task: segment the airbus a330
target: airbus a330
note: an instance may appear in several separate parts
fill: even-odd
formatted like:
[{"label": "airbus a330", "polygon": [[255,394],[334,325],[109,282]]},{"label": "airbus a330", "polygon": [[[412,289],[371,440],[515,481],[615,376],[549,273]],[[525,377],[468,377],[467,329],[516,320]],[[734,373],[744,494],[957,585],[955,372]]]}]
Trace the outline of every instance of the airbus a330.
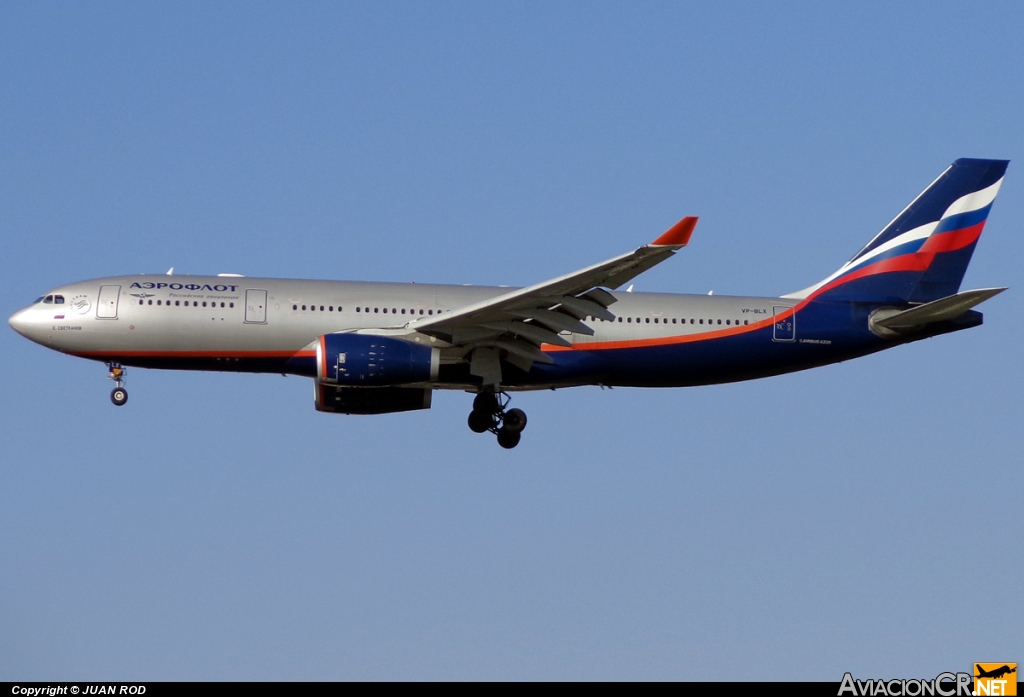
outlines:
[{"label": "airbus a330", "polygon": [[428,409],[434,389],[464,390],[475,395],[467,423],[474,432],[494,432],[501,447],[515,448],[528,421],[521,409],[509,408],[510,392],[583,386],[684,387],[755,379],[835,363],[918,340],[981,325],[983,315],[971,308],[1005,289],[989,288],[960,292],[960,285],[1009,164],[1004,160],[959,159],[849,261],[816,285],[778,298],[617,292],[621,287],[687,245],[698,219],[687,216],[647,246],[587,268],[524,288],[251,278],[234,275],[204,276],[149,275],[117,276],[73,283],[50,290],[8,320],[16,332],[50,349],[105,363],[115,384],[110,398],[118,406],[126,404],[125,366],[186,370],[284,373],[312,378],[316,410],[346,414],[373,414]]}]

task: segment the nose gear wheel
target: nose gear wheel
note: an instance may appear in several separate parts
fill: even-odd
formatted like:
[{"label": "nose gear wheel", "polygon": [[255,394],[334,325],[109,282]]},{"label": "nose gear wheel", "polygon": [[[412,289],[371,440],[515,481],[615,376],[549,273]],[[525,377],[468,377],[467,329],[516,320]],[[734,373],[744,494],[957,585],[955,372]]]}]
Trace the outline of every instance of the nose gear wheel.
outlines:
[{"label": "nose gear wheel", "polygon": [[112,403],[117,406],[122,406],[127,402],[128,394],[124,386],[126,371],[119,363],[111,362],[107,364],[109,371],[107,378],[115,382],[115,386],[110,395]]}]

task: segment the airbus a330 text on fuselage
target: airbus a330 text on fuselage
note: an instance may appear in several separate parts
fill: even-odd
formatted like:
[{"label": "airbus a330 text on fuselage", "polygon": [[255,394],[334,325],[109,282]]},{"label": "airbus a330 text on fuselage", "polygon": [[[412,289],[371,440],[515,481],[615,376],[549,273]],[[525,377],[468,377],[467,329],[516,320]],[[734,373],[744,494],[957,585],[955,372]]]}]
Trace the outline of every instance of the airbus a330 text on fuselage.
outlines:
[{"label": "airbus a330 text on fuselage", "polygon": [[961,282],[1009,163],[1002,160],[959,159],[847,263],[815,286],[777,298],[616,292],[642,272],[672,256],[689,242],[697,218],[686,217],[647,246],[570,274],[525,288],[248,278],[234,275],[206,276],[146,275],[118,276],[67,284],[49,291],[8,320],[15,331],[48,348],[105,363],[116,385],[110,397],[117,406],[126,403],[125,366],[169,369],[285,373],[313,378],[316,410],[348,414],[376,414],[429,408],[433,389],[464,390],[475,394],[468,424],[475,432],[493,431],[502,447],[515,447],[527,422],[525,413],[509,407],[509,392],[589,385],[653,387],[679,387],[748,380],[834,363],[913,341],[981,325],[982,315],[971,308],[1004,289],[992,288],[960,292]]}]

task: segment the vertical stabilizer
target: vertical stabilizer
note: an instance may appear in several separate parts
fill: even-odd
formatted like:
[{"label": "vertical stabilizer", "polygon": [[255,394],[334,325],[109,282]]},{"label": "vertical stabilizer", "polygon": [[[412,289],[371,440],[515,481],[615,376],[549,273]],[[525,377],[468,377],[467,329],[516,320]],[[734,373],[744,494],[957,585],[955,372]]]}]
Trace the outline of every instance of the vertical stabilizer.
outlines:
[{"label": "vertical stabilizer", "polygon": [[807,289],[785,296],[793,298],[816,298],[847,301],[904,302],[925,303],[957,293],[1002,181],[1008,160],[957,159],[952,165],[846,264],[826,279]]}]

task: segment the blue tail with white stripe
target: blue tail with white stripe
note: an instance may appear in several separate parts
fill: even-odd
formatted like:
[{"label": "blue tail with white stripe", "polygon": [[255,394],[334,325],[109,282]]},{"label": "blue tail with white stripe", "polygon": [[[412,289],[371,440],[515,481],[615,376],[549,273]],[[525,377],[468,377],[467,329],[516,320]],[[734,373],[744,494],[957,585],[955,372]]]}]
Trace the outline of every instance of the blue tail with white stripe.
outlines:
[{"label": "blue tail with white stripe", "polygon": [[904,210],[846,264],[830,276],[810,288],[785,296],[790,298],[889,303],[926,303],[956,294],[966,270],[1004,176],[1008,160],[964,159],[957,160]]}]

